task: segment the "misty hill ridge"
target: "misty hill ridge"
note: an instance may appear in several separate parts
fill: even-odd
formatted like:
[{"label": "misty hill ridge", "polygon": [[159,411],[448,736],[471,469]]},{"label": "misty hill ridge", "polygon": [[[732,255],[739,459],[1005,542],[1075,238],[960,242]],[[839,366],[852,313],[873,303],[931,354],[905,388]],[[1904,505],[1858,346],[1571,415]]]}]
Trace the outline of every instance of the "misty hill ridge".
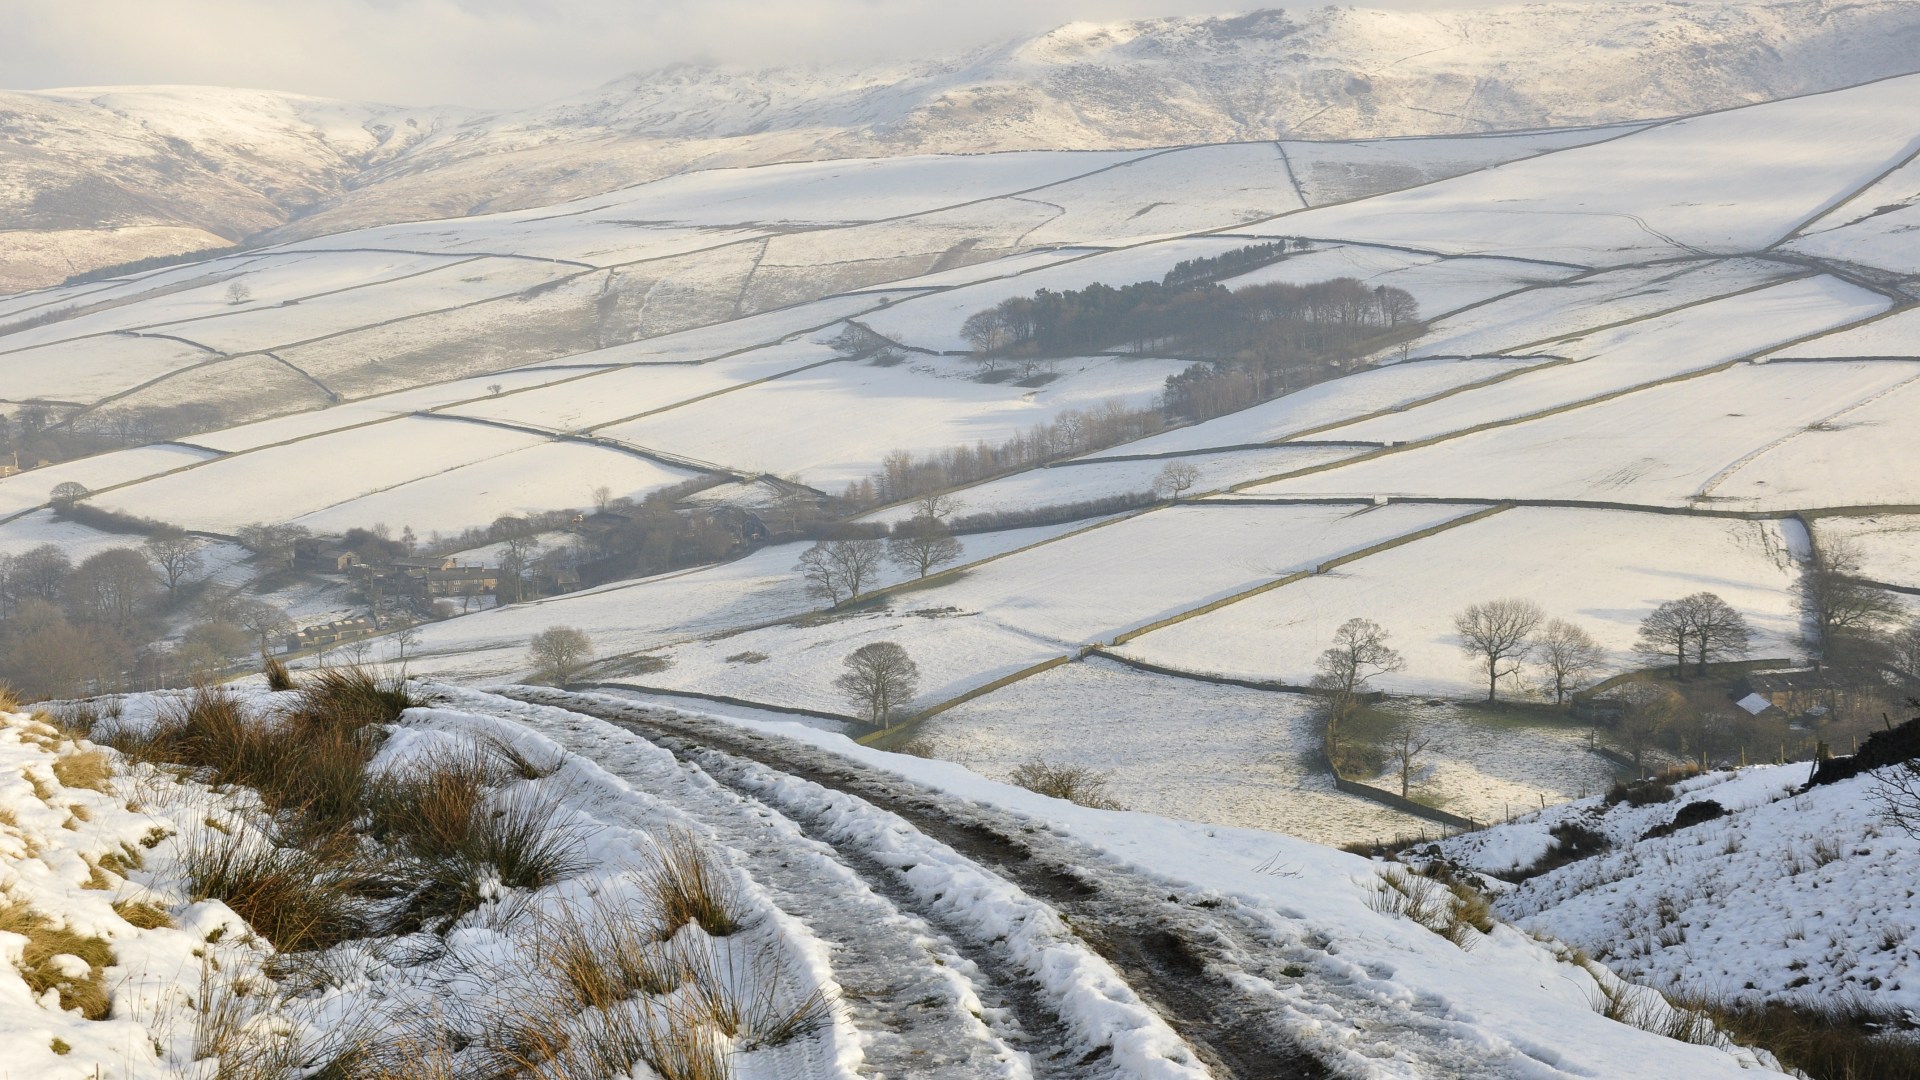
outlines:
[{"label": "misty hill ridge", "polygon": [[1117,148],[1285,138],[1342,139],[1568,126],[1689,113],[1826,89],[1911,70],[1920,51],[1920,6],[1889,0],[1859,4],[1806,0],[1798,3],[1539,5],[1458,12],[1401,13],[1345,9],[1077,24],[951,58],[852,67],[751,69],[681,65],[625,77],[578,96],[536,108],[488,114],[451,108],[403,109],[268,92],[203,88],[112,88],[0,94],[0,218],[25,225],[0,235],[0,291],[49,284],[83,269],[259,238],[289,239],[384,223],[544,205],[696,169],[822,158],[1011,150]]}]

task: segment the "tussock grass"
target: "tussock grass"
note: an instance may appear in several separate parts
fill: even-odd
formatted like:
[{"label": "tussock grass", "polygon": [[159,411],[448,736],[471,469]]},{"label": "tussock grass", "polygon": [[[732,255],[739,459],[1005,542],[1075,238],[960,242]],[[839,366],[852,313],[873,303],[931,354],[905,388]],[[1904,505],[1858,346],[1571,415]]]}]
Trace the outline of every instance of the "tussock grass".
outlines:
[{"label": "tussock grass", "polygon": [[97,749],[68,753],[56,757],[52,764],[52,771],[55,777],[63,786],[106,792],[111,792],[110,778],[115,774],[112,761],[107,752]]},{"label": "tussock grass", "polygon": [[535,957],[577,1009],[609,1009],[638,995],[665,995],[680,987],[685,967],[671,951],[661,947],[655,936],[656,919],[630,906],[595,904],[543,920]]},{"label": "tussock grass", "polygon": [[495,884],[527,890],[539,889],[580,872],[588,866],[583,834],[567,820],[568,812],[558,792],[526,785],[501,793],[490,788],[499,763],[476,745],[470,752],[433,755],[401,771],[374,779],[367,787],[366,816],[371,836],[398,849],[408,860],[401,874],[411,895],[393,928],[444,927],[482,906]]},{"label": "tussock grass", "polygon": [[193,900],[219,899],[282,952],[322,949],[371,933],[375,929],[363,898],[371,876],[336,851],[278,847],[257,837],[206,833],[186,845],[179,857],[185,887]]},{"label": "tussock grass", "polygon": [[403,675],[382,676],[360,666],[325,668],[312,674],[300,689],[301,704],[297,714],[298,726],[307,730],[322,727],[339,727],[357,731],[368,726],[396,724],[404,710],[422,704],[409,693]]},{"label": "tussock grass", "polygon": [[176,922],[164,906],[149,900],[123,898],[113,902],[112,908],[121,918],[136,928],[144,930],[176,927]]},{"label": "tussock grass", "polygon": [[285,692],[297,690],[298,688],[290,670],[285,663],[276,657],[263,656],[263,671],[269,690],[276,692]]},{"label": "tussock grass", "polygon": [[710,937],[721,938],[732,934],[742,927],[741,905],[735,883],[727,868],[717,862],[705,844],[691,833],[675,829],[660,837],[642,878],[643,886],[658,919],[657,934],[663,941],[689,923],[695,924]]},{"label": "tussock grass", "polygon": [[1445,938],[1464,951],[1471,951],[1479,936],[1491,932],[1496,924],[1489,899],[1464,881],[1442,880],[1396,866],[1388,866],[1381,873],[1368,897],[1368,908],[1381,913],[1402,916]]},{"label": "tussock grass", "polygon": [[[12,933],[27,938],[17,967],[28,988],[37,995],[56,990],[61,1009],[78,1009],[88,1020],[102,1020],[111,1014],[111,996],[105,984],[105,970],[116,962],[107,940],[77,933],[19,901],[0,893],[0,932]],[[76,957],[89,967],[85,975],[69,974],[65,957]]]},{"label": "tussock grass", "polygon": [[22,704],[16,691],[8,684],[0,681],[0,712],[18,712]]}]

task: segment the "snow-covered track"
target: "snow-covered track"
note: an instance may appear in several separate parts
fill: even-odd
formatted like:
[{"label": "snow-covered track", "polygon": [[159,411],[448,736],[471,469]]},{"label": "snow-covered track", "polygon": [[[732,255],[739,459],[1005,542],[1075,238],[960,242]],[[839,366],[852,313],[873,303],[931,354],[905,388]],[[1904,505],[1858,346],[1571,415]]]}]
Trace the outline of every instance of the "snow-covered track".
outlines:
[{"label": "snow-covered track", "polygon": [[[873,888],[974,946],[962,949],[994,982],[1009,962],[990,953],[1018,951],[1020,943],[990,939],[982,956],[980,934],[952,904],[940,904],[952,884],[966,889],[967,866],[1012,886],[995,904],[1027,902],[1057,914],[1077,938],[1125,981],[1113,990],[1120,1003],[1134,997],[1177,1034],[1220,1080],[1284,1080],[1331,1075],[1291,1034],[1299,1019],[1292,1009],[1276,1006],[1273,987],[1288,959],[1273,949],[1270,930],[1241,920],[1209,898],[1169,895],[1166,885],[1104,865],[1090,872],[1088,852],[1011,814],[941,796],[899,777],[826,752],[696,717],[609,697],[517,687],[505,693],[519,700],[599,717],[654,743],[721,784],[792,819],[809,837],[826,843]],[[1077,1063],[1035,1052],[1036,1076],[1133,1075],[1124,1046]],[[950,859],[932,892],[914,889],[909,878],[920,856]],[[1007,1002],[1031,1036],[1038,1005],[1030,988]],[[876,851],[871,829],[855,819],[877,815],[902,822]],[[1045,987],[1040,999],[1060,1000],[1059,987]]]}]

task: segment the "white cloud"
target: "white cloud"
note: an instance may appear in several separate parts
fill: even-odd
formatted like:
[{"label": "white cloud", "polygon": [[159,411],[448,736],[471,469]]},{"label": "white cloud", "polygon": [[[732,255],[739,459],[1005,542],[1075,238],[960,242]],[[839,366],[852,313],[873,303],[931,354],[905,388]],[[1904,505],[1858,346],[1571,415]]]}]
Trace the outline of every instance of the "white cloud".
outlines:
[{"label": "white cloud", "polygon": [[[1178,0],[452,0],[0,0],[0,80],[7,88],[174,83],[246,86],[400,104],[526,105],[577,92],[627,73],[687,60],[758,65],[855,62],[871,59],[942,55],[1075,21],[1212,13],[1221,5]],[[1485,0],[1377,0],[1373,6],[1403,8],[1471,7]]]}]

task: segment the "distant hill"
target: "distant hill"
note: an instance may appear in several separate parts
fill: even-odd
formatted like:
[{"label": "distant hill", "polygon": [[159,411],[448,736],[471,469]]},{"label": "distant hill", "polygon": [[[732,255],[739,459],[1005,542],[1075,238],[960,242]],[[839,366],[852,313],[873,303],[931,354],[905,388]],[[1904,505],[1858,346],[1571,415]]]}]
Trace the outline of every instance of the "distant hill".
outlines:
[{"label": "distant hill", "polygon": [[1453,12],[1400,13],[1337,8],[1070,26],[946,59],[854,67],[751,70],[683,65],[623,78],[576,97],[532,109],[484,115],[455,109],[410,110],[263,92],[185,87],[0,93],[0,220],[22,223],[0,233],[0,291],[46,284],[91,267],[256,239],[303,237],[375,224],[533,206],[608,191],[690,169],[839,157],[1032,149],[1122,148],[1278,138],[1340,139],[1570,126],[1704,111],[1846,85],[1920,67],[1920,4],[1802,0],[1796,2],[1547,4]]}]

